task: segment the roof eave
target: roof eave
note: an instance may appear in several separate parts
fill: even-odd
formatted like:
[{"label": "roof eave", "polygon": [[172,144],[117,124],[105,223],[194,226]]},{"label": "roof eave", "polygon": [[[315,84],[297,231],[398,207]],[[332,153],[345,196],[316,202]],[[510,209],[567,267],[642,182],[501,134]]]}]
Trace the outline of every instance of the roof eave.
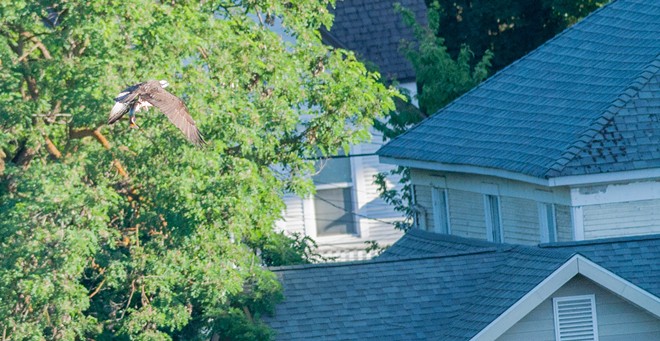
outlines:
[{"label": "roof eave", "polygon": [[496,177],[549,187],[576,186],[595,185],[609,183],[621,183],[626,182],[656,179],[660,179],[660,168],[652,168],[636,170],[565,176],[546,178],[541,178],[525,174],[500,169],[477,166],[473,165],[453,164],[418,160],[406,159],[384,156],[379,156],[379,160],[383,163],[428,170],[436,171],[464,173],[491,176]]},{"label": "roof eave", "polygon": [[525,182],[545,186],[551,186],[549,180],[524,174],[500,169],[476,166],[474,165],[452,164],[426,161],[407,159],[402,159],[384,156],[379,156],[379,160],[383,163],[403,166],[411,168],[440,171],[484,175],[497,177]]}]

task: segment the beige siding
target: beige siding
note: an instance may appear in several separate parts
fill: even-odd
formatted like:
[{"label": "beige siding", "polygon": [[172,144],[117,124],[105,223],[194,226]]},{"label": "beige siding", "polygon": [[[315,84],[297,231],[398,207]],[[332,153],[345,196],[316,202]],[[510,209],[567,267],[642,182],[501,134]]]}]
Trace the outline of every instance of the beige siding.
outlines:
[{"label": "beige siding", "polygon": [[584,231],[585,239],[593,239],[597,238],[660,233],[660,199],[647,200],[595,205],[583,205],[584,223]]},{"label": "beige siding", "polygon": [[[483,195],[478,193],[450,189],[448,192],[448,200],[451,234],[459,236],[473,238],[486,239],[485,211]],[[430,191],[429,193],[429,201],[430,199]]]},{"label": "beige siding", "polygon": [[660,320],[646,311],[641,309],[589,280],[581,276],[577,276],[566,284],[517,323],[498,339],[504,341],[521,341],[525,340],[544,341],[555,341],[554,326],[554,317],[552,301],[552,297],[559,297],[594,294],[595,298],[599,337],[600,341],[628,340],[645,341],[660,340]]},{"label": "beige siding", "polygon": [[532,200],[504,196],[500,198],[500,203],[502,218],[502,223],[504,235],[504,242],[518,244],[538,244],[540,240],[540,230],[538,212],[538,203]]},{"label": "beige siding", "polygon": [[572,229],[571,212],[571,207],[564,205],[555,205],[555,210],[557,229],[557,241],[561,242],[564,241],[572,241],[573,239]]}]

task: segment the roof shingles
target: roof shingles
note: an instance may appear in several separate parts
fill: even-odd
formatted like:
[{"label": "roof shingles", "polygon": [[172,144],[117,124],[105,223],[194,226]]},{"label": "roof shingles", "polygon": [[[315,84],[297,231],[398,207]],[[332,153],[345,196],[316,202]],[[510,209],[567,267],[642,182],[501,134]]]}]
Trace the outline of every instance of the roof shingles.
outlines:
[{"label": "roof shingles", "polygon": [[[623,140],[620,134],[602,134],[602,130],[614,119],[617,131],[639,131],[639,126],[619,126],[618,121],[635,122],[660,113],[658,86],[660,52],[660,3],[653,0],[617,0],[594,13],[462,96],[434,115],[393,140],[379,150],[379,156],[500,169],[543,178],[655,167],[660,165],[657,139],[660,134],[629,134]],[[610,148],[593,150],[599,155],[587,162],[583,154],[588,152],[599,139]],[[659,121],[646,120],[642,129],[660,129]],[[622,152],[621,147],[639,149],[636,153]]]},{"label": "roof shingles", "polygon": [[[335,8],[331,10],[335,17],[332,27],[329,32],[324,31],[325,38],[331,44],[354,51],[360,57],[378,66],[381,73],[385,79],[390,80],[396,79],[401,82],[414,80],[415,74],[412,65],[400,51],[401,40],[414,41],[412,30],[403,22],[401,14],[396,12],[394,8],[394,1],[384,0],[346,0],[338,1]],[[403,0],[399,2],[403,7],[412,10],[419,23],[426,24],[426,6],[424,0]]]},{"label": "roof shingles", "polygon": [[264,319],[277,332],[277,339],[286,340],[326,339],[333,340],[404,340],[419,339],[466,340],[474,336],[573,256],[578,253],[654,295],[660,296],[660,235],[642,236],[580,242],[546,244],[535,247],[500,244],[415,230],[411,230],[378,258],[370,261],[274,268],[283,284],[286,300],[277,306],[275,316]]}]

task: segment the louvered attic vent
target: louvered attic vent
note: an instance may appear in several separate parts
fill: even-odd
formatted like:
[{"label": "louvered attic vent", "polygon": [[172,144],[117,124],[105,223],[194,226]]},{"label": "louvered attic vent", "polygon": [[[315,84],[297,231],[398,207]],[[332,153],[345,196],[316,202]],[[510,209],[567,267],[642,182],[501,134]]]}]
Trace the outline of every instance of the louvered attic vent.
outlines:
[{"label": "louvered attic vent", "polygon": [[575,296],[554,298],[553,301],[555,325],[555,333],[557,341],[598,341],[598,336],[595,303],[595,295],[585,295],[583,296]]}]

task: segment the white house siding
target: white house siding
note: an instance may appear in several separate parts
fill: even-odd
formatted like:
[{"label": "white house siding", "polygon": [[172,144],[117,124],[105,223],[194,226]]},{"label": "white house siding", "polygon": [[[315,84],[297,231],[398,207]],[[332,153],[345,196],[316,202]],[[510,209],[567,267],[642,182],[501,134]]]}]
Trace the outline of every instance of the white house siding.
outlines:
[{"label": "white house siding", "polygon": [[459,190],[449,189],[448,194],[449,216],[450,220],[451,234],[463,237],[483,239],[486,239],[486,230],[484,202],[482,194]]},{"label": "white house siding", "polygon": [[[317,236],[314,225],[314,205],[312,199],[304,199],[294,195],[286,195],[284,199],[286,206],[282,221],[277,224],[280,229],[291,233],[296,232],[305,234],[313,238],[319,246],[319,252],[324,256],[340,261],[369,259],[376,254],[367,254],[364,250],[368,247],[364,242],[375,240],[382,246],[391,245],[403,235],[402,231],[394,229],[393,222],[402,219],[402,215],[394,211],[392,207],[379,198],[377,187],[374,183],[374,175],[392,169],[396,166],[379,163],[377,155],[373,155],[382,144],[382,135],[372,131],[373,136],[371,142],[352,146],[350,154],[368,156],[357,156],[351,158],[353,202],[355,216],[358,231],[356,235]],[[387,182],[393,187],[399,180],[391,177]]]},{"label": "white house siding", "polygon": [[531,244],[537,244],[541,242],[539,212],[538,203],[550,203],[555,205],[558,240],[563,241],[572,240],[572,231],[570,203],[570,191],[566,188],[548,189],[535,185],[522,182],[493,177],[460,173],[426,171],[418,169],[413,169],[411,175],[415,190],[416,203],[426,212],[425,226],[427,230],[433,231],[432,187],[436,187],[446,189],[449,209],[450,233],[458,236],[487,239],[484,202],[484,194],[497,195],[500,199],[501,218],[503,229],[504,241],[508,243]]},{"label": "white house siding", "polygon": [[584,233],[585,239],[591,239],[609,237],[624,236],[660,233],[660,199],[645,200],[591,205],[583,205],[584,225]]},{"label": "white house siding", "polygon": [[539,243],[540,239],[540,226],[537,202],[527,199],[503,196],[500,200],[504,238],[504,242],[518,244],[529,244],[534,245]]},{"label": "white house siding", "polygon": [[280,222],[279,221],[278,227],[280,230],[284,230],[290,233],[298,233],[304,235],[305,233],[304,219],[303,200],[296,196],[291,194],[287,194],[289,195],[285,195],[283,199],[286,206],[285,211],[283,215],[284,219]]},{"label": "white house siding", "polygon": [[551,341],[555,341],[554,322],[554,316],[552,298],[583,295],[595,295],[596,315],[598,326],[599,341],[631,340],[642,341],[651,341],[660,340],[660,320],[649,313],[623,299],[582,276],[578,275],[563,286],[501,336],[498,340],[507,341]]}]

